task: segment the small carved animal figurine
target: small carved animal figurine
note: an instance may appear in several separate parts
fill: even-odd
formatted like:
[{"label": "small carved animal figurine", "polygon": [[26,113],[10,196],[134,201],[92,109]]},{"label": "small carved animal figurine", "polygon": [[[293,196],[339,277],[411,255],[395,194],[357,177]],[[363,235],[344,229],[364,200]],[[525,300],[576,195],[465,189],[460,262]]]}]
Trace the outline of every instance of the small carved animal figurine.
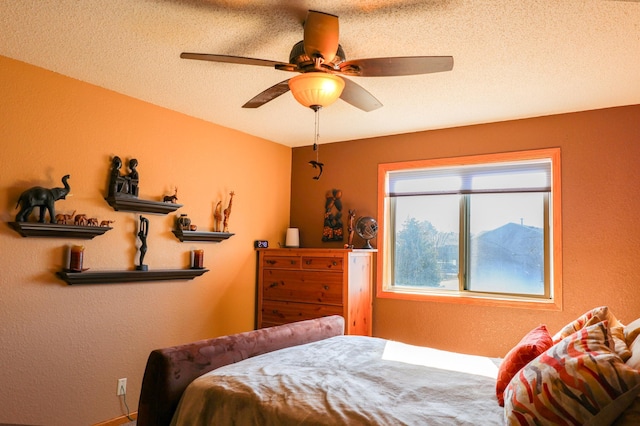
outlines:
[{"label": "small carved animal figurine", "polygon": [[26,222],[35,207],[39,207],[39,222],[45,223],[45,217],[47,210],[49,214],[49,219],[52,224],[55,220],[55,211],[54,202],[61,199],[65,199],[70,191],[70,187],[67,182],[71,175],[66,175],[62,178],[62,182],[65,188],[53,188],[49,189],[38,186],[30,188],[21,194],[17,203],[16,208],[20,205],[21,209],[16,216],[16,222]]},{"label": "small carved animal figurine", "polygon": [[175,190],[174,195],[169,196],[169,195],[164,196],[163,201],[163,202],[172,203],[176,203],[178,199],[177,196],[177,187],[175,187]]},{"label": "small carved animal figurine", "polygon": [[104,220],[102,221],[101,221],[99,226],[104,227],[109,227],[111,223],[112,223],[116,222],[112,220]]},{"label": "small carved animal figurine", "polygon": [[68,224],[69,222],[73,223],[72,219],[76,211],[75,210],[70,214],[56,214],[55,219],[57,224]]},{"label": "small carved animal figurine", "polygon": [[229,232],[228,223],[231,212],[232,207],[232,203],[234,195],[234,191],[230,191],[230,198],[228,206],[223,212],[224,216],[223,223],[223,232],[227,233]]},{"label": "small carved animal figurine", "polygon": [[323,168],[324,164],[320,162],[311,160],[313,161],[311,161],[307,162],[315,169],[319,169],[319,171],[318,175],[313,177],[314,180],[319,180],[323,172]]},{"label": "small carved animal figurine", "polygon": [[86,214],[76,214],[74,218],[74,225],[83,226],[87,225],[88,220],[86,216]]},{"label": "small carved animal figurine", "polygon": [[99,223],[97,218],[90,218],[88,219],[87,220],[87,226],[98,226],[98,222]]},{"label": "small carved animal figurine", "polygon": [[214,213],[214,232],[221,232],[222,214],[221,201],[218,201],[215,208]]}]

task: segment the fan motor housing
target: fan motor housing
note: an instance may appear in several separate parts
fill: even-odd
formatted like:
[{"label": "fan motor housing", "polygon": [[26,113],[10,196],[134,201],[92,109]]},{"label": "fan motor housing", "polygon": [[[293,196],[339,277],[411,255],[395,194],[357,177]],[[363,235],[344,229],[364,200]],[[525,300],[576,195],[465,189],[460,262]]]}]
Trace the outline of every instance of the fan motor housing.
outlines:
[{"label": "fan motor housing", "polygon": [[[304,49],[304,41],[297,42],[291,50],[289,58],[289,63],[294,64],[299,68],[302,69],[315,66],[314,62],[306,53]],[[323,62],[322,66],[330,68],[334,70],[339,70],[339,64],[345,61],[346,57],[341,45],[339,45],[335,56],[330,62]]]}]

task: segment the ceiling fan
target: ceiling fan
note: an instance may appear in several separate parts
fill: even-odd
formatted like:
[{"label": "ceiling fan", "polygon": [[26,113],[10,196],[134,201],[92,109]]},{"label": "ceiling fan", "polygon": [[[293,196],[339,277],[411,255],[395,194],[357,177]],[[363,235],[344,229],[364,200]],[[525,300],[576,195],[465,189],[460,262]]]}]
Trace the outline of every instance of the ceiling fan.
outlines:
[{"label": "ceiling fan", "polygon": [[[382,103],[360,85],[342,76],[367,77],[413,75],[449,71],[453,68],[453,58],[449,56],[420,56],[371,58],[347,60],[339,41],[339,21],[337,16],[321,12],[309,10],[304,25],[304,39],[293,46],[288,63],[276,61],[226,55],[183,52],[180,57],[186,59],[273,67],[278,70],[301,73],[303,75],[323,76],[344,87],[337,95],[344,101],[366,112],[382,107]],[[278,83],[262,92],[244,104],[242,108],[257,108],[287,92],[292,84],[302,76],[297,76]],[[313,108],[325,105],[305,105]],[[293,91],[298,101],[304,104]]]}]

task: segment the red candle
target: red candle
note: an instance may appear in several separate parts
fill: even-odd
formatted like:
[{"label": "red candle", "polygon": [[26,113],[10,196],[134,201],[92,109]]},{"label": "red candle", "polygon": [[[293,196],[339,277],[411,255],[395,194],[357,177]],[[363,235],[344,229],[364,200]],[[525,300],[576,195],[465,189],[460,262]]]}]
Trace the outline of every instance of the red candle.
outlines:
[{"label": "red candle", "polygon": [[69,269],[73,271],[81,272],[83,268],[83,258],[84,246],[76,246],[71,246],[70,265]]},{"label": "red candle", "polygon": [[194,250],[193,253],[193,268],[199,269],[203,269],[203,264],[204,250],[200,249],[198,250]]}]

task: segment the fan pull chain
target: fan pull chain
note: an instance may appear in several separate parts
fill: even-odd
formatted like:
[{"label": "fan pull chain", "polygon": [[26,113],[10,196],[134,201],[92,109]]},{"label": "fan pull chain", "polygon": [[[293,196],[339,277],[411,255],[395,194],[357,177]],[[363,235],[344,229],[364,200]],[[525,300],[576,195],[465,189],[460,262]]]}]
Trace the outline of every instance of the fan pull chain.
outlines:
[{"label": "fan pull chain", "polygon": [[322,175],[324,163],[319,162],[319,147],[318,143],[319,135],[319,112],[322,106],[316,105],[311,106],[315,113],[315,119],[314,140],[313,149],[316,153],[316,160],[309,161],[309,164],[314,168],[319,170],[319,174],[313,177],[314,180],[319,180],[320,176]]},{"label": "fan pull chain", "polygon": [[316,153],[316,161],[319,162],[319,147],[317,141],[318,143],[319,135],[319,112],[321,108],[322,107],[319,107],[315,108],[315,124],[314,139],[314,143],[313,148]]}]

